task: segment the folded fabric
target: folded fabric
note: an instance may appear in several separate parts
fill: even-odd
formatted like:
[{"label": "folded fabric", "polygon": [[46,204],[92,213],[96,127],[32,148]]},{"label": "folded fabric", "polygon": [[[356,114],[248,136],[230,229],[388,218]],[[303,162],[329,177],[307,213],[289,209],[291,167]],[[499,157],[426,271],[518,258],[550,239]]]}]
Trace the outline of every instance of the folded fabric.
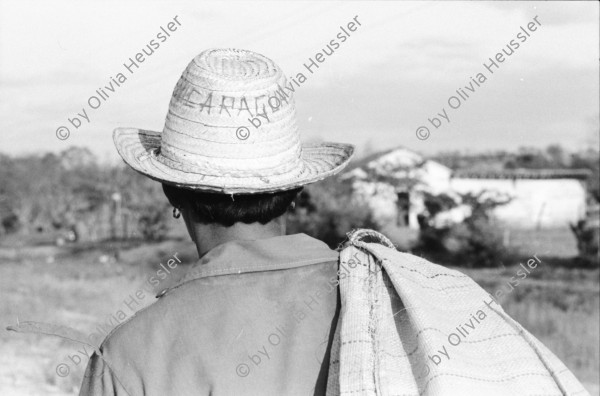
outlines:
[{"label": "folded fabric", "polygon": [[360,230],[350,233],[350,241],[340,253],[340,265],[349,268],[350,274],[340,278],[341,309],[331,353],[327,392],[327,396],[350,395],[382,395],[387,396],[432,395],[536,395],[541,396],[589,394],[564,364],[538,340],[507,315],[491,296],[466,275],[429,262],[419,257],[397,251],[386,237],[374,231]]}]

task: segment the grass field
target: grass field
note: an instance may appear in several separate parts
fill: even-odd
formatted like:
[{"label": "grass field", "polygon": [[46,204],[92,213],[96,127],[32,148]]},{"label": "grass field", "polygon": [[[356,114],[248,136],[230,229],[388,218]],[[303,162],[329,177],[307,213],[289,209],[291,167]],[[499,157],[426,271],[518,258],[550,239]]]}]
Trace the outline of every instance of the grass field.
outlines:
[{"label": "grass field", "polygon": [[543,252],[554,257],[572,257],[577,255],[577,242],[572,231],[567,227],[560,228],[533,230],[511,229],[506,230],[508,242],[508,246],[512,249],[516,249],[522,251],[536,252],[540,253]]},{"label": "grass field", "polygon": [[[31,320],[70,325],[89,335],[108,316],[124,308],[124,302],[128,295],[135,292],[175,252],[184,263],[154,289],[156,293],[179,280],[185,272],[185,267],[196,260],[195,249],[188,241],[176,240],[153,245],[121,246],[106,244],[76,248],[36,247],[0,248],[0,324],[4,328],[19,321]],[[505,310],[553,351],[575,374],[594,396],[599,394],[600,303],[598,270],[557,268],[541,264],[531,275],[501,301]],[[77,394],[87,360],[86,353],[78,345],[58,338],[28,334],[19,334],[2,330],[0,334],[0,395],[70,395]],[[493,292],[514,275],[518,268],[508,267],[495,270],[461,270],[473,278],[489,292]],[[70,371],[67,376],[61,377],[55,373],[58,364],[67,364]],[[148,294],[142,304],[150,304],[154,298]]]}]

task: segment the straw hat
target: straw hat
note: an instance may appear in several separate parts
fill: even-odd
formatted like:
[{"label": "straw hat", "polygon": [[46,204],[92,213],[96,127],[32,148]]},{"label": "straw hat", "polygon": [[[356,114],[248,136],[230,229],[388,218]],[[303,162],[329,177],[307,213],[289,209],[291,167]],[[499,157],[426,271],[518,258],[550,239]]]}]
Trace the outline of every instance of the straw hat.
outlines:
[{"label": "straw hat", "polygon": [[118,151],[125,162],[137,171],[155,180],[180,187],[232,194],[270,192],[290,189],[324,179],[341,171],[348,164],[355,147],[346,144],[328,143],[306,146],[301,145],[296,119],[292,85],[288,83],[282,71],[273,61],[262,55],[250,51],[231,49],[211,49],[201,53],[190,62],[175,87],[162,133],[134,128],[117,128],[112,135]]}]

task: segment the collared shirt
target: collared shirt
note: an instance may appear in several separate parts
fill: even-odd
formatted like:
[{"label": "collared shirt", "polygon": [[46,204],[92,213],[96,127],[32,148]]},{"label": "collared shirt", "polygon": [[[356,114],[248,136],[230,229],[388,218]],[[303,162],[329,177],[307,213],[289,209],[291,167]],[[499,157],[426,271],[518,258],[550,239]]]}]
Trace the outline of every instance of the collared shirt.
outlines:
[{"label": "collared shirt", "polygon": [[88,364],[80,395],[156,396],[241,395],[325,395],[330,351],[338,315],[338,254],[322,242],[302,233],[252,241],[233,241],[217,246],[201,258],[180,284],[168,290],[156,302],[113,330],[101,346],[102,357],[94,353]]}]

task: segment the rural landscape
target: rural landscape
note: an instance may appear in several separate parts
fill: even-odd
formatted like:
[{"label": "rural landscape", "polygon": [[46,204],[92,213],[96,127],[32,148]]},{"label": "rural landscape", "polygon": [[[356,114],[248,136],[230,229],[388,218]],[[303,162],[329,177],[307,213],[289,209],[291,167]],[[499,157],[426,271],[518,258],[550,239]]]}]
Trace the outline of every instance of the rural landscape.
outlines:
[{"label": "rural landscape", "polygon": [[[375,228],[391,238],[398,248],[466,273],[491,294],[505,288],[520,266],[535,254],[542,262],[499,300],[505,310],[553,351],[571,369],[593,395],[599,394],[600,306],[598,252],[598,152],[592,149],[572,154],[555,145],[543,150],[523,149],[513,153],[501,152],[472,155],[445,153],[425,158],[402,147],[378,153],[365,153],[337,178],[305,187],[288,219],[288,233],[304,232],[327,242],[332,249],[341,245],[350,229]],[[144,178],[122,165],[101,164],[88,149],[71,148],[61,153],[13,157],[0,154],[0,297],[2,301],[0,320],[4,327],[30,320],[70,326],[88,335],[100,330],[107,331],[153,301],[155,294],[179,281],[198,256],[180,220],[174,219],[159,184]],[[77,395],[91,348],[52,336],[2,331],[0,338],[0,395]],[[182,263],[149,290],[148,279],[175,254]],[[543,212],[528,201],[530,184],[543,192]],[[487,188],[490,180],[508,179],[509,190]],[[450,169],[449,182],[431,182],[441,178],[430,176]],[[132,304],[131,296],[142,289],[141,296]],[[465,191],[466,184],[479,186]]]},{"label": "rural landscape", "polygon": [[[318,325],[364,331],[357,336],[326,339],[311,325],[282,338],[279,363],[273,358],[268,369],[254,370],[260,341],[251,331],[272,329],[289,319],[302,320],[294,308],[304,284],[319,284],[314,260],[298,260],[297,274],[314,273],[316,281],[289,281],[289,269],[206,281],[243,280],[231,289],[245,299],[209,298],[165,311],[178,319],[155,321],[143,330],[155,335],[166,328],[164,337],[136,334],[125,342],[139,359],[123,354],[126,393],[138,383],[146,394],[184,393],[170,388],[175,384],[215,395],[239,385],[240,393],[283,394],[295,381],[316,395],[321,384],[351,396],[380,385],[388,372],[395,394],[422,392],[420,396],[463,393],[479,395],[493,388],[533,396],[549,396],[540,378],[552,388],[571,372],[592,396],[600,396],[600,35],[600,1],[151,1],[0,1],[0,396],[78,396],[90,356],[112,330],[139,314],[185,278],[191,267],[248,237],[303,233],[324,242],[331,250],[342,250],[353,230],[370,228],[386,236],[395,248],[443,267],[429,273],[423,260],[388,269],[378,280],[400,286],[388,297],[371,288],[360,298],[337,298],[342,314],[333,311],[333,293]],[[295,198],[265,199],[251,211],[287,211],[285,230],[278,221],[224,229],[199,221],[213,211],[191,213],[187,191],[174,191],[173,208],[157,179],[199,190],[226,192],[243,207],[226,213],[234,225],[246,209],[236,192],[261,193],[304,186]],[[568,367],[555,370],[510,320],[497,321],[512,332],[482,334],[495,329],[475,311],[463,316],[458,309],[479,303],[479,289],[443,281],[463,277],[444,268],[465,273]],[[443,355],[453,362],[439,372],[434,358],[455,328],[473,348]],[[346,350],[351,359],[298,359],[297,350],[312,352],[309,336],[318,336],[319,353]],[[266,267],[247,248],[232,269]],[[437,382],[424,379],[416,365],[429,362]],[[409,289],[413,272],[434,286]],[[432,309],[408,311],[415,294]],[[145,368],[130,370],[135,364],[166,363],[172,370]],[[311,252],[310,248],[280,249],[291,257]],[[196,222],[197,248],[185,227]],[[215,341],[197,336],[214,325]],[[412,353],[405,326],[418,338]],[[189,337],[173,337],[172,328],[189,330]],[[584,395],[579,384],[563,394]],[[467,297],[467,287],[477,290],[478,301]],[[378,312],[394,312],[389,323]],[[258,386],[249,391],[248,372]],[[253,293],[241,293],[237,285],[248,286]],[[209,288],[189,289],[200,296]],[[206,320],[204,309],[219,320]],[[219,363],[207,371],[204,362]]]}]

